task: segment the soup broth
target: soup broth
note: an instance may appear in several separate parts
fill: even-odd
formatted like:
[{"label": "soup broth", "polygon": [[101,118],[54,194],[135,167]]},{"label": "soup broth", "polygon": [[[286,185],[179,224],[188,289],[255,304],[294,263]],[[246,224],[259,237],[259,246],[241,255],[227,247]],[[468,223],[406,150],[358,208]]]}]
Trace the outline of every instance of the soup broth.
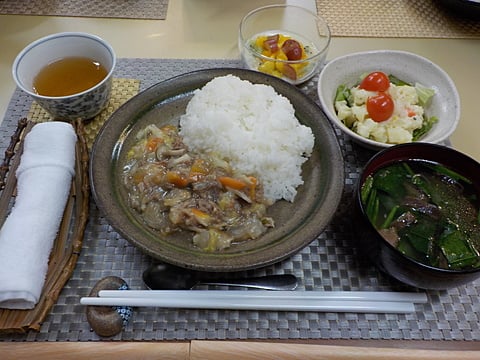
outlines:
[{"label": "soup broth", "polygon": [[368,176],[361,189],[362,203],[369,219],[380,234],[401,252],[414,259],[428,265],[445,269],[460,270],[480,267],[480,236],[479,213],[479,198],[470,180],[438,163],[422,161],[407,161],[387,166]]},{"label": "soup broth", "polygon": [[73,95],[84,91],[94,86],[103,80],[108,73],[105,67],[97,61],[86,57],[66,57],[51,63],[42,68],[35,78],[33,84],[34,91],[39,95],[55,97]]}]

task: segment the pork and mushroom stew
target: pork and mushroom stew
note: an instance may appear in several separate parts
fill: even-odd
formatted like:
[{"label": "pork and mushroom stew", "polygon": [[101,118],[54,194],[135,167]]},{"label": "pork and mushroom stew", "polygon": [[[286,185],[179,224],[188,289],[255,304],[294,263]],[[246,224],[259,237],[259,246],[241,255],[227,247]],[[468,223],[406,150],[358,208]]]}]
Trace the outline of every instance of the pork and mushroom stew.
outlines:
[{"label": "pork and mushroom stew", "polygon": [[368,218],[383,238],[404,254],[427,265],[444,269],[457,270],[471,269],[480,267],[480,249],[479,198],[470,180],[441,164],[423,161],[406,161],[389,165],[368,176],[361,188],[361,200]]},{"label": "pork and mushroom stew", "polygon": [[191,152],[183,142],[176,126],[168,125],[160,128],[155,125],[149,125],[138,133],[134,144],[128,152],[123,172],[123,182],[127,190],[129,205],[147,226],[163,236],[180,231],[191,232],[194,245],[205,251],[217,251],[230,247],[233,243],[246,241],[257,238],[275,225],[273,219],[267,216],[267,207],[271,204],[263,197],[262,184],[252,175],[236,173],[228,163],[215,154],[201,155]]}]

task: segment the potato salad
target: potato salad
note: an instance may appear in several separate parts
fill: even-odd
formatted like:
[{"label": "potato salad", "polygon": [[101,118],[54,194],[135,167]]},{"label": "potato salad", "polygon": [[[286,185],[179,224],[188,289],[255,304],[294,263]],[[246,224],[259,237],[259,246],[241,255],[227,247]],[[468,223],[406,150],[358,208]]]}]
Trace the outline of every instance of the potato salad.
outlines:
[{"label": "potato salad", "polygon": [[431,129],[437,118],[425,116],[424,110],[435,93],[433,89],[427,88],[419,84],[412,85],[401,80],[392,75],[387,75],[382,72],[376,71],[361,77],[359,84],[351,88],[341,84],[338,88],[335,99],[335,108],[338,118],[348,127],[361,136],[379,142],[393,144],[407,143],[418,140]]}]

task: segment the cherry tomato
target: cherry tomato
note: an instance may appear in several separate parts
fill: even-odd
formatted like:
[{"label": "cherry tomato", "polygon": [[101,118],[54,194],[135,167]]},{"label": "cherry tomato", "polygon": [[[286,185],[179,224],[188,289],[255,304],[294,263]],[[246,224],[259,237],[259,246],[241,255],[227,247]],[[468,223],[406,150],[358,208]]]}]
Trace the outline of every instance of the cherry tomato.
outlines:
[{"label": "cherry tomato", "polygon": [[381,91],[381,92],[385,91],[389,88],[390,84],[388,77],[385,73],[381,72],[372,72],[365,77],[362,81],[359,86],[362,89],[369,91]]},{"label": "cherry tomato", "polygon": [[390,95],[386,93],[382,92],[374,96],[372,96],[367,99],[366,106],[369,115],[371,119],[377,122],[381,122],[387,120],[392,116],[394,109],[394,102]]},{"label": "cherry tomato", "polygon": [[282,50],[290,61],[300,60],[302,56],[302,50],[301,46],[298,41],[291,39],[289,39],[284,42],[282,46]]}]

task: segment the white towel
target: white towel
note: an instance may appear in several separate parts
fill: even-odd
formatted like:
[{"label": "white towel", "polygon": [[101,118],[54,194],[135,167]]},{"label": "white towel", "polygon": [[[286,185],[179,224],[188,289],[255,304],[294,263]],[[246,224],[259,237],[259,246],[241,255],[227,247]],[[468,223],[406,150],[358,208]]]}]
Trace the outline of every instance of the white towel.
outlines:
[{"label": "white towel", "polygon": [[11,212],[0,230],[0,307],[12,309],[31,309],[38,303],[45,280],[50,253],[58,230],[69,193],[74,172],[76,135],[72,125],[62,122],[47,122],[35,125],[24,139],[24,150],[17,172],[17,195]]}]

